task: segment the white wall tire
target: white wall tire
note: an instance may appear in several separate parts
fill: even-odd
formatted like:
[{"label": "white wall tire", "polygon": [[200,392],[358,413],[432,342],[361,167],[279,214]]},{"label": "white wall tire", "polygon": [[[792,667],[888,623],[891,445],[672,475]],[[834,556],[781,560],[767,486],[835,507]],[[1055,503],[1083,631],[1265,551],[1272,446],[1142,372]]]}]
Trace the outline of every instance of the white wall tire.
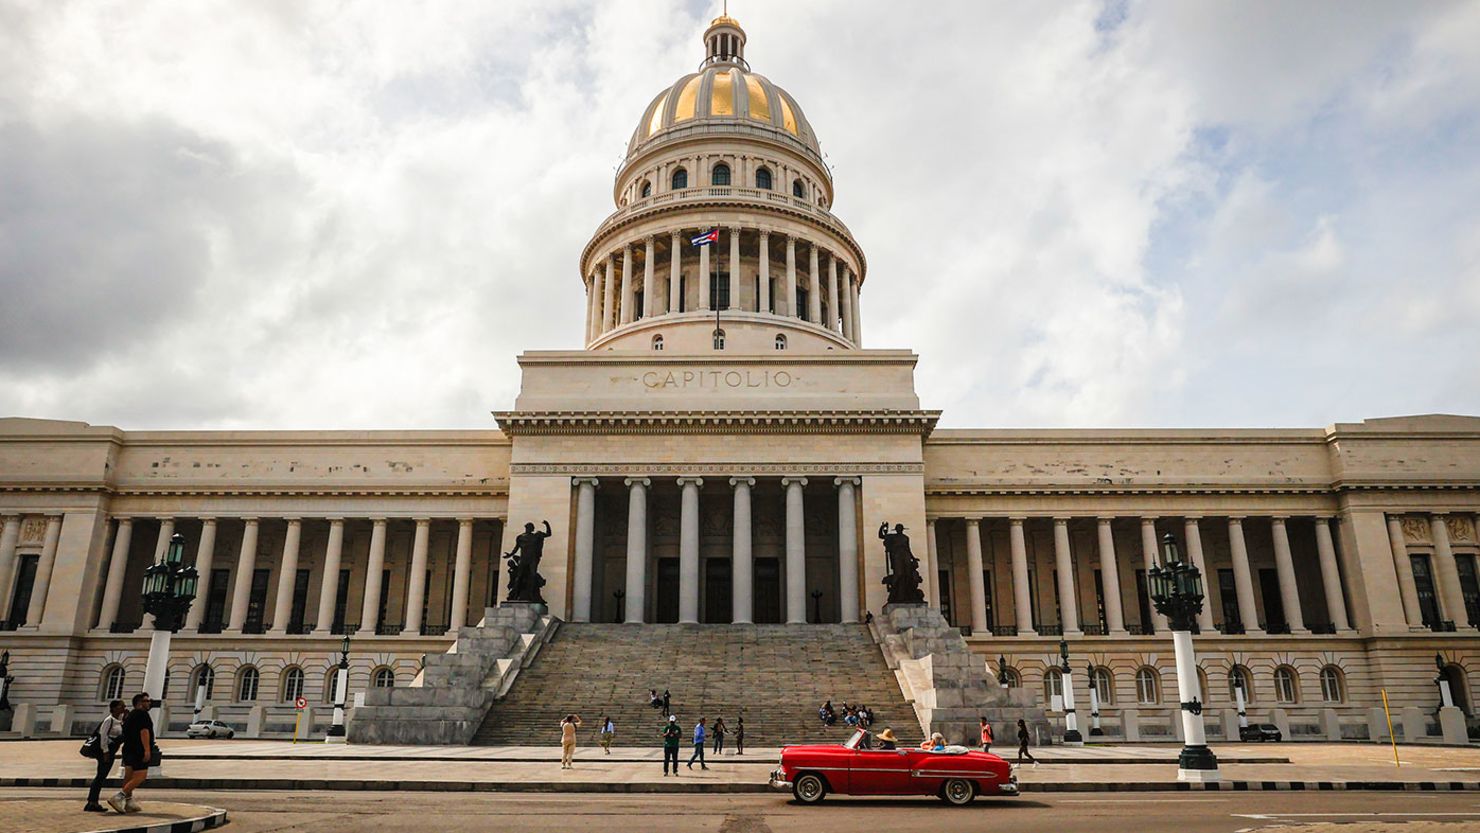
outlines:
[{"label": "white wall tire", "polygon": [[819,803],[826,797],[827,787],[821,776],[814,773],[802,773],[793,784],[793,796],[799,803],[810,805]]},{"label": "white wall tire", "polygon": [[950,779],[942,785],[940,796],[945,802],[953,806],[965,806],[970,804],[976,796],[976,787],[972,781],[965,779]]}]

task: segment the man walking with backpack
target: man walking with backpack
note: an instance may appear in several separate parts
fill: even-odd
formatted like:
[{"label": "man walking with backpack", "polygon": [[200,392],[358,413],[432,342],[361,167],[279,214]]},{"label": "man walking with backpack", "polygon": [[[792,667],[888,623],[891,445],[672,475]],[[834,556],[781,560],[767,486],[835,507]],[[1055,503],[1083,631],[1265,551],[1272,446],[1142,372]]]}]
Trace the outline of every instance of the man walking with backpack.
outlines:
[{"label": "man walking with backpack", "polygon": [[123,700],[115,699],[109,703],[109,716],[103,719],[84,748],[91,748],[90,757],[94,757],[97,765],[96,774],[91,784],[84,810],[90,812],[108,812],[99,802],[100,792],[115,761],[119,743],[123,729],[123,718],[127,711]]}]

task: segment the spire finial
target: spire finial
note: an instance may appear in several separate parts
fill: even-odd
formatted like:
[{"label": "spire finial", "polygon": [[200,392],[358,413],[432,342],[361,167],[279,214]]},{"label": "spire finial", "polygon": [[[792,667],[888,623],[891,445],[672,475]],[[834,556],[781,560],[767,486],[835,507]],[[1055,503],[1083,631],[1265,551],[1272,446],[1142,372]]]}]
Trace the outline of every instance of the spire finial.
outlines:
[{"label": "spire finial", "polygon": [[712,20],[704,35],[706,50],[705,64],[725,63],[736,64],[746,67],[743,53],[746,37],[744,31],[736,20],[728,15],[728,1],[723,0],[722,15]]}]

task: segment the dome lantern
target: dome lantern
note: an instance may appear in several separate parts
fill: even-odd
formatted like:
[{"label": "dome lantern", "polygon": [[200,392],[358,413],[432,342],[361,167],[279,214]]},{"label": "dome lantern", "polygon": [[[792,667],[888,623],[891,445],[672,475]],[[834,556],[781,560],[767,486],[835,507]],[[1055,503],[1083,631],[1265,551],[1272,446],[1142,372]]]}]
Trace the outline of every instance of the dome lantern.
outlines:
[{"label": "dome lantern", "polygon": [[744,58],[745,33],[737,21],[726,13],[714,19],[706,30],[703,37],[706,49],[705,67],[720,64],[729,64],[736,65],[748,70],[749,66]]}]

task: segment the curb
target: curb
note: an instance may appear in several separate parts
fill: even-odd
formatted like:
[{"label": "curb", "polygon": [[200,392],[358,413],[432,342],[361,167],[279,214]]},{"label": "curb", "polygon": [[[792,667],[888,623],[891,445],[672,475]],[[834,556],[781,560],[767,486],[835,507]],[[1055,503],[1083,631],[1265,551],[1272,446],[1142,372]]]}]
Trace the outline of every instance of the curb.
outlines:
[{"label": "curb", "polygon": [[[531,757],[477,758],[442,756],[382,755],[377,756],[330,754],[307,756],[271,753],[259,755],[219,755],[185,752],[166,752],[171,760],[252,762],[256,761],[357,762],[435,762],[465,764],[508,763],[559,763],[555,757]],[[1068,765],[1176,765],[1177,759],[1173,757],[1162,760],[1148,760],[1144,758],[1045,758],[1040,762],[1045,766]],[[614,755],[591,758],[577,758],[577,763],[620,763],[644,765],[661,763],[659,758],[634,758]],[[1223,760],[1227,764],[1291,764],[1290,759],[1282,756]],[[722,762],[727,765],[766,765],[773,768],[779,764],[779,758],[757,758],[750,759],[725,758]]]},{"label": "curb", "polygon": [[[782,793],[761,783],[646,782],[628,783],[578,782],[487,782],[288,779],[218,779],[165,777],[148,781],[151,787],[165,789],[225,791],[240,790],[286,791],[461,792],[629,794],[681,793],[686,794]],[[1020,782],[1021,792],[1150,792],[1333,791],[1480,792],[1480,782],[1326,781],[1225,781],[1208,783],[1156,782]],[[0,787],[50,787],[85,789],[92,781],[88,778],[0,778]]]},{"label": "curb", "polygon": [[111,828],[98,828],[91,833],[194,833],[219,827],[227,822],[227,813],[224,809],[204,808],[209,811],[207,815],[158,823],[154,825]]}]

